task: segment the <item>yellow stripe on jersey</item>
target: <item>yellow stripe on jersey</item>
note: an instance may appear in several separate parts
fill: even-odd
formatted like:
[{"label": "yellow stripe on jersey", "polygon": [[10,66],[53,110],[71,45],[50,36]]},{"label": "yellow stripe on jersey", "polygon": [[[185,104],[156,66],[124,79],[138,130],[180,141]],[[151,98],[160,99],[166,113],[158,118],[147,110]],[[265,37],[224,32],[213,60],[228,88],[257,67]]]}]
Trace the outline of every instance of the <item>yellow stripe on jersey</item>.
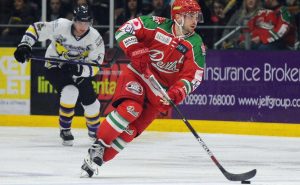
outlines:
[{"label": "yellow stripe on jersey", "polygon": [[37,38],[37,34],[33,26],[31,24],[26,31],[27,32],[31,34]]},{"label": "yellow stripe on jersey", "polygon": [[99,69],[98,67],[92,66],[92,76],[94,76],[98,73]]}]

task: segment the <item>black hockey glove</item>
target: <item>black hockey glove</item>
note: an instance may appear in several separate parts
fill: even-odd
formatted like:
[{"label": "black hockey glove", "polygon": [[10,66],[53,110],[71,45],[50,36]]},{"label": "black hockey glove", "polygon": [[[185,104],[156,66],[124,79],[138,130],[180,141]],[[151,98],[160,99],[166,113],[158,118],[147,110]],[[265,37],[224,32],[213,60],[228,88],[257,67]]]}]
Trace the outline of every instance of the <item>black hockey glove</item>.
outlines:
[{"label": "black hockey glove", "polygon": [[76,64],[64,64],[61,68],[64,74],[65,73],[67,75],[71,76],[75,75],[76,76],[80,76],[82,75],[83,67],[82,65]]},{"label": "black hockey glove", "polygon": [[14,56],[16,60],[20,63],[24,63],[27,59],[31,57],[31,52],[32,50],[30,45],[26,43],[23,43],[19,44],[15,52],[14,51]]}]

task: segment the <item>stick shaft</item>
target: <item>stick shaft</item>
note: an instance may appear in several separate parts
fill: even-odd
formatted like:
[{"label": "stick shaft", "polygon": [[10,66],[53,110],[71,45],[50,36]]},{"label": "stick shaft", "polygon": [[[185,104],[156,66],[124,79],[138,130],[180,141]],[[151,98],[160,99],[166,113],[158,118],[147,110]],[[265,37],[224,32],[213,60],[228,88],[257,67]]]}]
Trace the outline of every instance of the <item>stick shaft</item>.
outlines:
[{"label": "stick shaft", "polygon": [[176,111],[180,116],[183,121],[188,128],[200,144],[210,157],[215,164],[226,178],[231,181],[241,181],[249,179],[255,176],[256,172],[256,170],[255,169],[251,171],[245,173],[239,174],[233,174],[226,171],[225,169],[219,162],[213,154],[208,147],[189,122],[179,109],[175,103],[171,100],[167,93],[152,74],[152,75],[149,76],[149,79],[154,88],[158,90],[162,95],[170,104]]}]

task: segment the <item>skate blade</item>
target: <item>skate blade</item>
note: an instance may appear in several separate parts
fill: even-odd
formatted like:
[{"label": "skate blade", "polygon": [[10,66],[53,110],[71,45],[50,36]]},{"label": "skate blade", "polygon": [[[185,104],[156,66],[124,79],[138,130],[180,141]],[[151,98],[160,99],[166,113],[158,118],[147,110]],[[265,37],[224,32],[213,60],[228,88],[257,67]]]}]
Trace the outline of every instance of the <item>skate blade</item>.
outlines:
[{"label": "skate blade", "polygon": [[62,144],[64,146],[73,146],[74,143],[73,140],[64,141],[63,139]]},{"label": "skate blade", "polygon": [[[90,178],[90,176],[85,170],[81,169],[80,178]],[[91,175],[91,177],[92,177],[92,176]]]},{"label": "skate blade", "polygon": [[97,176],[99,175],[99,170],[100,166],[97,165],[97,164],[90,160],[90,158],[88,154],[84,159],[83,165],[82,165],[81,169],[81,173],[80,177],[83,178]]}]

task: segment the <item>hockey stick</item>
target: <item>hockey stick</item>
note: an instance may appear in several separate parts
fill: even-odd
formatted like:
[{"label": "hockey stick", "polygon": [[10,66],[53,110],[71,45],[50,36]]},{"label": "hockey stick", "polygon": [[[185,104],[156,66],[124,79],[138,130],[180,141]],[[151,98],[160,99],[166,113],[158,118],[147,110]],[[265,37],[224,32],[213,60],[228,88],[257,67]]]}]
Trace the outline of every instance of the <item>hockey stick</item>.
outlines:
[{"label": "hockey stick", "polygon": [[100,67],[107,68],[111,67],[116,61],[116,60],[119,56],[120,52],[120,49],[117,48],[115,53],[111,61],[106,64],[101,65],[99,64],[91,63],[79,62],[81,61],[66,60],[54,58],[49,58],[45,57],[35,56],[30,57],[31,60],[42,61],[48,61],[56,63],[61,63],[76,64],[90,66]]},{"label": "hockey stick", "polygon": [[149,77],[149,80],[154,88],[160,92],[163,96],[170,104],[176,111],[181,117],[183,121],[195,137],[200,144],[210,157],[226,178],[231,181],[245,181],[255,176],[257,171],[254,169],[248,172],[239,174],[234,174],[227,172],[224,168],[218,161],[202,139],[197,133],[195,130],[186,118],[181,112],[176,105],[170,98],[166,92],[162,87],[160,84],[153,75],[152,73]]}]

